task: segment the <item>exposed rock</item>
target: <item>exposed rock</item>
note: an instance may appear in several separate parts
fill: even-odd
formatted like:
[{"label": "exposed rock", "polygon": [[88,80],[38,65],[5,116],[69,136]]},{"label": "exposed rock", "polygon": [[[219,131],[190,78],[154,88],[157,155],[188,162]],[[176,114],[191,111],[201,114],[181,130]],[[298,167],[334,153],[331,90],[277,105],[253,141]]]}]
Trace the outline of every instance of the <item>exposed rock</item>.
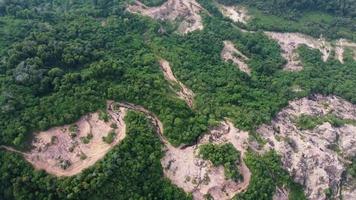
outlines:
[{"label": "exposed rock", "polygon": [[273,200],[288,200],[289,198],[288,199],[289,191],[285,188],[281,188],[277,187],[276,190],[276,191],[273,197]]},{"label": "exposed rock", "polygon": [[298,47],[303,44],[309,47],[314,49],[318,49],[323,55],[322,60],[326,62],[330,54],[332,49],[331,44],[323,38],[317,39],[303,34],[297,33],[289,33],[269,32],[265,32],[267,35],[278,42],[282,49],[282,56],[287,60],[287,64],[285,67],[286,70],[295,71],[299,71],[303,69],[299,59],[299,55],[295,52]]},{"label": "exposed rock", "polygon": [[136,0],[134,5],[130,5],[127,7],[127,11],[139,14],[150,17],[157,20],[162,20],[175,21],[180,20],[180,24],[178,28],[178,32],[185,34],[197,30],[202,30],[203,28],[202,19],[199,13],[205,9],[202,6],[194,0],[169,0],[162,5],[157,7],[148,7]]},{"label": "exposed rock", "polygon": [[[356,119],[356,106],[337,97],[333,96],[325,97],[320,95],[316,95],[310,98],[304,98],[299,100],[291,101],[288,107],[282,110],[271,123],[271,125],[263,125],[257,130],[267,142],[266,149],[274,149],[282,156],[282,162],[284,167],[296,181],[304,186],[306,194],[309,199],[326,199],[325,191],[330,188],[334,195],[337,196],[342,178],[342,175],[346,168],[347,157],[355,155],[355,147],[351,146],[356,142],[356,127],[351,125],[347,125],[340,127],[332,127],[329,123],[325,123],[317,127],[313,130],[299,130],[294,123],[295,118],[303,114],[315,116],[322,116],[328,114],[333,114],[340,118],[349,119]],[[338,153],[336,149],[341,149]]]},{"label": "exposed rock", "polygon": [[227,17],[231,19],[232,21],[241,23],[246,24],[251,17],[248,14],[248,12],[246,8],[241,6],[227,6],[220,4],[218,4],[219,9],[222,14]]},{"label": "exposed rock", "polygon": [[[193,192],[193,199],[204,199],[204,195],[209,195],[215,199],[223,200],[226,199],[230,199],[239,192],[245,191],[249,184],[251,173],[242,159],[243,158],[248,146],[248,133],[246,132],[240,131],[234,127],[232,123],[228,122],[223,122],[220,126],[212,130],[198,141],[197,145],[181,148],[176,148],[171,146],[167,146],[166,154],[161,161],[164,171],[165,176],[170,179],[173,183],[187,192]],[[214,167],[211,162],[201,159],[198,155],[198,150],[200,145],[210,143],[219,144],[228,143],[230,141],[237,150],[241,152],[240,157],[242,161],[239,168],[243,178],[243,182],[235,182],[231,180],[226,180],[223,166]]]}]

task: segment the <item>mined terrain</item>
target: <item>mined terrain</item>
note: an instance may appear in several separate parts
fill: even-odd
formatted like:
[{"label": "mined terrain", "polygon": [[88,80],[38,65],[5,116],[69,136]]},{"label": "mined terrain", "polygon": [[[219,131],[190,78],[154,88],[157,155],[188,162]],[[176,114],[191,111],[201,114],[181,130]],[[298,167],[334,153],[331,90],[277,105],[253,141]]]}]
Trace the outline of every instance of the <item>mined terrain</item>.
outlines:
[{"label": "mined terrain", "polygon": [[[126,109],[121,108],[115,111],[109,108],[107,121],[100,119],[99,112],[87,114],[73,124],[59,127],[52,128],[46,131],[36,133],[32,145],[33,146],[31,151],[27,153],[17,152],[23,154],[26,160],[30,162],[36,169],[44,170],[48,173],[58,176],[71,176],[79,173],[83,170],[91,166],[96,162],[105,156],[110,149],[122,141],[126,137],[124,118],[126,111]],[[103,141],[103,137],[106,137],[111,131],[115,132],[115,139],[109,144]]]},{"label": "mined terrain", "polygon": [[249,58],[245,56],[245,55],[235,48],[234,44],[230,41],[224,41],[224,47],[221,53],[221,57],[225,62],[231,61],[237,66],[240,71],[247,73],[245,74],[251,75],[251,70],[247,64],[246,63],[249,59]]},{"label": "mined terrain", "polygon": [[339,127],[333,126],[328,122],[323,123],[310,130],[301,130],[295,123],[296,119],[302,115],[313,116],[319,116],[334,115],[341,119],[356,120],[356,106],[335,96],[327,96],[316,95],[310,98],[305,98],[290,102],[289,106],[281,111],[272,122],[270,125],[264,125],[259,128],[258,132],[267,142],[266,149],[275,149],[282,157],[283,166],[297,182],[303,185],[308,199],[326,199],[325,191],[331,189],[334,194],[342,194],[346,200],[347,195],[355,196],[356,190],[356,185],[340,186],[343,180],[342,175],[345,171],[350,158],[356,157],[356,126],[351,124],[344,124]]},{"label": "mined terrain", "polygon": [[[175,184],[187,192],[192,192],[194,199],[205,199],[204,196],[210,194],[215,199],[230,199],[238,193],[246,190],[249,184],[251,174],[243,160],[246,151],[248,146],[248,133],[239,130],[234,127],[232,123],[227,121],[221,123],[221,125],[203,136],[195,145],[183,148],[167,147],[165,155],[161,162],[164,169],[164,174]],[[220,144],[227,143],[231,143],[237,150],[241,152],[241,165],[238,166],[243,178],[242,182],[235,182],[225,178],[223,166],[214,167],[210,161],[204,160],[198,156],[199,145],[209,143]]]},{"label": "mined terrain", "polygon": [[186,102],[189,107],[191,108],[193,107],[194,93],[182,83],[179,81],[177,79],[174,74],[168,61],[167,61],[163,59],[159,60],[160,66],[166,80],[173,84],[173,89],[175,84],[176,85],[179,87],[179,91],[177,91],[177,95]]},{"label": "mined terrain", "polygon": [[127,11],[139,14],[150,17],[157,20],[167,20],[172,22],[177,21],[179,22],[178,32],[184,34],[197,30],[202,30],[203,28],[202,19],[200,13],[205,9],[201,5],[194,0],[169,0],[162,5],[157,7],[148,7],[136,0],[134,4],[127,7]]},{"label": "mined terrain", "polygon": [[248,13],[247,9],[241,6],[227,6],[220,4],[218,4],[219,9],[221,13],[225,16],[229,18],[233,21],[238,23],[247,24],[251,17]]},{"label": "mined terrain", "polygon": [[268,36],[277,41],[281,47],[282,51],[282,55],[287,61],[287,65],[286,63],[285,69],[291,71],[299,71],[303,69],[299,59],[299,56],[296,51],[300,45],[306,45],[311,48],[319,50],[322,54],[322,61],[326,62],[330,55],[332,48],[331,44],[327,42],[322,38],[316,39],[312,37],[305,35],[297,33],[287,33],[269,32],[265,32]]},{"label": "mined terrain", "polygon": [[[298,33],[293,33],[273,32],[265,31],[264,33],[273,40],[277,41],[281,48],[282,52],[282,56],[286,59],[287,63],[284,69],[290,71],[299,71],[303,69],[298,53],[296,51],[301,45],[305,45],[310,48],[319,50],[322,54],[322,59],[325,63],[329,59],[332,52],[335,52],[335,59],[339,60],[343,64],[345,55],[344,56],[345,49],[349,49],[353,54],[354,61],[356,58],[356,43],[354,43],[344,39],[340,39],[334,42],[326,41],[324,37],[316,38],[304,34]],[[219,5],[220,12],[226,17],[230,18],[232,21],[241,23],[246,24],[250,18],[252,17],[248,15],[248,11],[244,7],[238,6],[234,6],[226,7],[228,6]],[[241,31],[246,32],[253,32],[251,31],[247,31],[241,28]]]}]

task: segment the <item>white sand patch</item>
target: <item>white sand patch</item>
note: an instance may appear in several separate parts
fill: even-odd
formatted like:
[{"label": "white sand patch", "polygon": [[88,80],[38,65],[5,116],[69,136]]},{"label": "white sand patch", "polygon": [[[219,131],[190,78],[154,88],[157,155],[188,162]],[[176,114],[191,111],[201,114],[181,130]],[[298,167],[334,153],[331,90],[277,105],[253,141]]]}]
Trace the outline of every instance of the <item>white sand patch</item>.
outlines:
[{"label": "white sand patch", "polygon": [[162,5],[157,7],[148,7],[136,0],[134,5],[130,5],[127,7],[127,11],[139,14],[150,17],[157,20],[180,21],[180,24],[178,28],[178,32],[185,34],[197,30],[202,30],[203,28],[202,19],[200,13],[205,9],[201,5],[194,0],[169,0]]},{"label": "white sand patch", "polygon": [[173,73],[173,72],[168,61],[161,59],[159,62],[163,73],[165,78],[171,83],[176,84],[180,87],[180,89],[177,93],[178,96],[185,101],[190,108],[192,108],[193,107],[194,93],[182,83],[179,81],[177,79]]},{"label": "white sand patch", "polygon": [[218,7],[221,13],[226,17],[230,18],[232,21],[241,23],[246,24],[247,24],[251,17],[249,16],[248,11],[245,7],[239,6],[227,6],[220,4],[218,4]]},{"label": "white sand patch", "polygon": [[[356,137],[356,127],[351,125],[339,127],[332,127],[329,123],[325,123],[317,127],[313,130],[299,130],[294,123],[294,118],[303,114],[315,116],[322,116],[328,114],[333,114],[340,118],[349,119],[356,119],[356,106],[337,97],[333,96],[326,97],[317,95],[312,98],[304,98],[299,100],[291,101],[288,107],[282,110],[271,123],[271,125],[263,125],[257,130],[267,142],[266,149],[274,149],[281,155],[284,168],[294,177],[295,181],[303,185],[308,199],[316,200],[325,198],[325,190],[331,188],[336,196],[340,188],[341,175],[345,169],[348,158],[356,155],[355,147]],[[339,154],[335,150],[335,148],[340,150]]]},{"label": "white sand patch", "polygon": [[221,53],[221,57],[225,62],[231,61],[242,71],[249,75],[251,75],[251,70],[247,64],[245,63],[250,59],[247,57],[238,50],[235,48],[234,44],[230,41],[224,41],[224,47]]},{"label": "white sand patch", "polygon": [[[215,199],[231,199],[234,195],[247,189],[250,179],[251,174],[242,159],[247,148],[248,144],[248,133],[240,131],[233,126],[231,122],[223,122],[220,127],[211,131],[211,132],[199,140],[198,144],[184,148],[177,148],[171,147],[167,148],[165,157],[161,161],[162,165],[164,169],[164,173],[173,183],[187,192],[192,192],[194,199],[204,199],[204,195],[209,194]],[[242,162],[240,166],[240,172],[243,176],[243,181],[239,183],[230,180],[226,180],[223,167],[222,166],[214,167],[211,162],[201,159],[198,155],[198,150],[200,145],[210,143],[219,144],[231,142],[235,148],[241,152],[241,158]]]}]

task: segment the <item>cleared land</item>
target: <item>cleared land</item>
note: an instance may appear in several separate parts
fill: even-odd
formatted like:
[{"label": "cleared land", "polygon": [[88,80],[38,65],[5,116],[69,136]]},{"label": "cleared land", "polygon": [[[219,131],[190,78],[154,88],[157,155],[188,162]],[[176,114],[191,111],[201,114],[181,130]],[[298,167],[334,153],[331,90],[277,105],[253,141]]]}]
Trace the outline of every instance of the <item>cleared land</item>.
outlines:
[{"label": "cleared land", "polygon": [[240,71],[247,73],[245,74],[251,75],[251,70],[247,64],[245,63],[250,59],[247,57],[238,50],[235,48],[234,44],[230,41],[224,41],[224,47],[221,53],[221,57],[225,62],[231,61],[237,66]]},{"label": "cleared land", "polygon": [[323,54],[322,59],[325,63],[329,57],[332,50],[332,47],[330,43],[325,41],[325,39],[321,38],[317,39],[309,36],[298,33],[287,33],[269,32],[265,32],[268,36],[277,41],[280,46],[282,50],[282,55],[287,61],[287,65],[286,63],[285,69],[291,71],[299,71],[303,69],[299,59],[299,55],[295,52],[300,45],[306,45],[311,48],[317,49]]},{"label": "cleared land", "polygon": [[[215,199],[230,199],[238,193],[246,190],[250,181],[251,174],[243,160],[248,144],[248,132],[243,132],[235,128],[232,123],[227,121],[221,123],[221,125],[203,136],[195,145],[183,148],[177,148],[171,147],[166,149],[165,157],[161,161],[164,170],[164,174],[175,184],[187,192],[192,192],[194,199],[205,199],[203,195],[210,194]],[[204,160],[198,156],[199,146],[206,143],[222,144],[227,143],[231,143],[237,150],[241,152],[240,156],[241,164],[239,170],[243,177],[243,181],[239,182],[232,181],[225,178],[223,166],[215,167],[213,165],[210,161]]]},{"label": "cleared land", "polygon": [[239,6],[227,6],[220,4],[218,4],[218,7],[221,13],[223,13],[223,15],[231,19],[232,21],[245,24],[252,18],[250,17],[252,16],[248,15],[248,11],[245,7]]},{"label": "cleared land", "polygon": [[197,30],[202,30],[203,28],[202,19],[200,13],[205,9],[201,5],[194,0],[169,0],[162,5],[157,7],[148,7],[136,0],[134,4],[127,7],[127,11],[134,13],[139,14],[150,17],[157,20],[179,21],[178,32],[184,34]]},{"label": "cleared land", "polygon": [[[304,34],[298,33],[291,33],[273,32],[265,31],[264,33],[272,39],[278,42],[282,50],[282,56],[286,59],[287,63],[284,69],[290,71],[301,71],[303,68],[297,52],[296,51],[301,45],[305,45],[310,48],[319,50],[322,54],[322,59],[325,63],[329,59],[332,52],[335,52],[335,59],[339,60],[343,64],[345,55],[344,56],[345,49],[349,49],[353,54],[354,61],[356,58],[356,43],[351,42],[344,39],[340,39],[336,41],[326,41],[323,37],[318,38],[314,38],[310,36]],[[248,15],[248,11],[244,7],[238,6],[231,6],[229,7],[221,5],[218,5],[220,12],[226,17],[230,18],[232,21],[246,24],[251,17]],[[252,31],[248,31],[241,29],[241,31],[246,32],[252,33]]]},{"label": "cleared land", "polygon": [[194,107],[193,106],[194,97],[194,93],[176,78],[174,74],[168,61],[162,59],[159,61],[160,65],[160,66],[166,80],[168,81],[172,84],[178,85],[180,89],[177,93],[178,96],[185,101],[190,108]]},{"label": "cleared land", "polygon": [[[109,107],[107,111],[107,121],[101,119],[99,112],[87,114],[73,124],[59,127],[52,128],[46,131],[40,132],[35,134],[35,138],[32,143],[32,151],[24,153],[11,149],[7,149],[23,155],[25,159],[33,165],[35,169],[44,170],[48,173],[57,176],[71,176],[79,173],[83,170],[89,167],[102,158],[103,158],[110,149],[122,141],[126,137],[125,130],[126,126],[123,120],[127,109],[121,108],[115,111]],[[112,141],[106,143],[103,138],[107,137],[110,133],[112,136]]]},{"label": "cleared land", "polygon": [[[282,110],[272,122],[270,125],[264,125],[259,128],[258,132],[267,142],[264,150],[275,149],[282,157],[283,166],[297,182],[303,185],[308,199],[326,199],[325,191],[330,188],[338,196],[340,189],[343,199],[351,199],[347,197],[356,195],[356,184],[349,184],[347,180],[342,180],[342,175],[345,170],[348,163],[348,159],[356,156],[356,125],[348,124],[337,126],[333,126],[328,122],[323,123],[310,130],[301,130],[296,124],[296,120],[303,115],[319,117],[329,115],[334,115],[341,119],[356,120],[356,106],[346,101],[334,96],[327,96],[316,95],[310,98],[304,98],[299,100],[291,101],[288,107]],[[343,182],[343,186],[341,188],[341,182]]]},{"label": "cleared land", "polygon": [[[209,194],[216,199],[230,199],[238,193],[246,190],[250,182],[251,174],[243,159],[248,147],[248,133],[236,129],[231,122],[227,121],[222,122],[221,125],[213,129],[199,140],[195,145],[189,146],[173,147],[163,135],[163,125],[156,115],[143,107],[129,103],[120,103],[108,102],[108,121],[106,122],[99,118],[100,113],[92,113],[83,117],[74,124],[53,128],[47,131],[38,133],[33,143],[34,148],[30,152],[26,153],[21,152],[9,147],[1,146],[7,150],[22,154],[26,160],[30,162],[36,169],[42,169],[51,174],[58,176],[72,176],[91,166],[100,159],[114,146],[120,143],[126,137],[125,128],[124,117],[127,110],[133,110],[145,114],[154,126],[156,130],[157,135],[165,147],[165,155],[161,161],[164,171],[165,176],[178,186],[187,192],[192,192],[194,199],[204,199],[204,195]],[[198,146],[208,143],[220,144],[231,143],[240,153],[240,163],[238,167],[243,179],[239,182],[226,179],[223,166],[214,167],[210,161],[204,160],[198,155]],[[113,130],[113,126],[117,137],[109,144],[103,141],[103,137],[107,137],[109,132]],[[93,136],[88,143],[84,143],[81,138],[88,136],[89,133]],[[76,137],[70,136],[73,132],[75,126]]]},{"label": "cleared land", "polygon": [[[42,169],[51,174],[58,176],[71,176],[80,173],[82,170],[87,168],[105,156],[108,151],[124,139],[126,135],[125,126],[123,119],[125,115],[125,109],[121,109],[115,112],[108,110],[109,117],[110,119],[106,122],[99,118],[99,113],[92,113],[85,116],[76,122],[74,126],[77,126],[76,135],[74,138],[69,134],[72,134],[70,128],[74,125],[69,125],[62,127],[57,127],[37,134],[33,143],[33,149],[25,158],[37,169]],[[114,140],[109,144],[103,141],[103,137],[106,137],[111,131],[115,132]],[[117,128],[113,129],[111,124],[116,124]],[[88,142],[86,145],[83,138],[87,138]]]}]

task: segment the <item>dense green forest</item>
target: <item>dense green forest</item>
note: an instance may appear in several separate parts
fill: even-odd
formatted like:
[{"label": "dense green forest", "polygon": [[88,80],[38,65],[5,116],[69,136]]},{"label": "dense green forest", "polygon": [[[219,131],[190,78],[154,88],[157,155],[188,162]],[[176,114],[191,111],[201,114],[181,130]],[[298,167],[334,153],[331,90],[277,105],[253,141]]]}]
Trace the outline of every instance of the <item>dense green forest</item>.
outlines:
[{"label": "dense green forest", "polygon": [[[356,104],[356,64],[350,54],[343,64],[335,60],[322,61],[320,52],[304,47],[298,49],[305,69],[301,72],[293,73],[282,70],[285,61],[281,56],[278,44],[259,31],[255,33],[244,33],[222,17],[211,0],[198,0],[212,15],[204,15],[204,30],[191,33],[184,36],[174,33],[174,24],[149,19],[125,12],[125,0],[0,0],[0,145],[10,145],[20,149],[26,148],[34,132],[55,126],[72,123],[84,114],[106,108],[106,100],[124,101],[142,105],[157,115],[164,124],[164,134],[173,145],[193,144],[199,136],[226,117],[231,119],[238,128],[253,132],[261,123],[266,123],[292,99],[317,93],[337,95]],[[191,198],[163,178],[162,168],[159,161],[163,154],[160,143],[151,126],[143,116],[130,112],[126,119],[128,125],[127,138],[101,161],[79,175],[69,178],[56,178],[41,171],[36,171],[18,155],[0,150],[0,199],[187,199]],[[341,35],[353,39],[355,10],[351,1],[288,1],[220,1],[227,4],[242,3],[257,9],[264,16],[277,17],[278,21],[295,23],[303,12],[321,12],[326,15],[339,15],[335,19],[340,20],[336,27],[345,30]],[[272,153],[262,157],[250,153],[245,161],[253,174],[251,185],[247,192],[236,197],[240,199],[271,199],[275,186],[289,185],[295,200],[304,198],[299,186],[294,184],[280,166],[279,157]],[[190,109],[171,89],[164,78],[157,61],[160,57],[169,61],[176,76],[195,93],[194,110]],[[223,62],[220,57],[224,40],[231,40],[249,59],[248,64],[252,70],[251,77],[240,71],[233,64]],[[327,29],[334,24],[334,18],[331,22],[321,22],[315,25],[302,24],[302,28],[319,26],[312,35],[333,35],[333,29]],[[287,5],[289,13],[296,13],[292,19],[283,16],[283,10]],[[268,23],[262,22],[257,26],[247,28],[258,29],[266,27]],[[162,1],[143,1],[148,5],[159,5]],[[288,27],[287,31],[294,27],[282,23],[276,30]],[[296,86],[303,88],[299,93],[292,90]],[[273,3],[278,3],[279,8],[274,10]],[[346,2],[341,5],[332,2]],[[162,27],[166,33],[159,32]]]}]

